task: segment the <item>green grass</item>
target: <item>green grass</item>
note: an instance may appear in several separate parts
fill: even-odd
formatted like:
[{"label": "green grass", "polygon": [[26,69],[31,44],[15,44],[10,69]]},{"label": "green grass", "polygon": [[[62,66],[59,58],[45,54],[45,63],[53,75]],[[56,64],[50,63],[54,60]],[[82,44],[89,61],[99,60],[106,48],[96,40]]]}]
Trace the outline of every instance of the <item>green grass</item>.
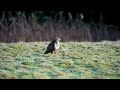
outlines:
[{"label": "green grass", "polygon": [[120,79],[120,41],[113,41],[115,42],[109,41],[104,41],[102,42],[63,42],[62,41],[60,50],[55,54],[50,54],[52,53],[47,54],[43,54],[45,51],[48,44],[48,42],[33,42],[27,43],[23,42],[15,43],[0,43],[0,79]]}]

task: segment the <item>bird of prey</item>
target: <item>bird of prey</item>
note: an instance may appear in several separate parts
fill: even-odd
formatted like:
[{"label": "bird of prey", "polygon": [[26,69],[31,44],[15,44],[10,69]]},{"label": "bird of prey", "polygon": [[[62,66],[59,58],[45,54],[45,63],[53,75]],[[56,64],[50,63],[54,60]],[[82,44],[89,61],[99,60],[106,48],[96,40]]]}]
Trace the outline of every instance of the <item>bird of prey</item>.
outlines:
[{"label": "bird of prey", "polygon": [[58,41],[62,40],[58,37],[55,38],[57,39],[55,39],[48,45],[47,49],[44,54],[51,53],[53,53],[60,48],[60,42]]}]

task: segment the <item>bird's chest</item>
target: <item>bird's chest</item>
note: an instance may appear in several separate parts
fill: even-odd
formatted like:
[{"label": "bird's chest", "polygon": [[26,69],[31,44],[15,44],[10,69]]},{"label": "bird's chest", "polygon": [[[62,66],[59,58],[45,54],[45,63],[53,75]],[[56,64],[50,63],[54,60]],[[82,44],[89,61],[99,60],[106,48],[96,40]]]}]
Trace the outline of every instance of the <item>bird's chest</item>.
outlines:
[{"label": "bird's chest", "polygon": [[59,42],[57,44],[56,42],[54,46],[56,50],[59,49],[60,45]]}]

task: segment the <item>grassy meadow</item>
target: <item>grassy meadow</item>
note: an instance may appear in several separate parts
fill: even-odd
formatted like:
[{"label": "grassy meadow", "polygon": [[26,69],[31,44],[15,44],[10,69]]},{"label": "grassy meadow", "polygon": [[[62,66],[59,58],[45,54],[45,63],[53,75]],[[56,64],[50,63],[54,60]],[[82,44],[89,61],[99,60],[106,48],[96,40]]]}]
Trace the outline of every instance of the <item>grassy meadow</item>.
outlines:
[{"label": "grassy meadow", "polygon": [[46,54],[42,54],[44,53],[49,42],[32,42],[24,43],[26,42],[10,43],[0,43],[0,79],[120,79],[120,41],[103,41],[101,42],[61,42],[61,47],[59,51],[55,54],[50,54],[52,53]]}]

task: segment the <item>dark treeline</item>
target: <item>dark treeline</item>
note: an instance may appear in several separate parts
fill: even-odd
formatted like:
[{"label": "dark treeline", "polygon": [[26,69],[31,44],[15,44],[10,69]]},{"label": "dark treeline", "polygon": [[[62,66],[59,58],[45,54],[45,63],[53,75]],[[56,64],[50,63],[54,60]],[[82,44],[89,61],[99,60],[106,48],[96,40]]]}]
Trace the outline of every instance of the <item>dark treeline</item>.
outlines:
[{"label": "dark treeline", "polygon": [[[61,37],[62,39],[62,41],[93,41],[112,40],[119,40],[120,38],[120,34],[119,25],[114,21],[117,20],[119,19],[114,17],[112,16],[111,18],[111,13],[107,12],[99,11],[92,11],[94,10],[88,11],[83,10],[79,11],[49,11],[45,10],[47,11],[0,11],[0,41],[3,42],[10,42],[27,41],[25,42],[32,41],[47,41],[52,39],[57,36]],[[114,12],[112,15],[114,14],[117,15]]]}]

